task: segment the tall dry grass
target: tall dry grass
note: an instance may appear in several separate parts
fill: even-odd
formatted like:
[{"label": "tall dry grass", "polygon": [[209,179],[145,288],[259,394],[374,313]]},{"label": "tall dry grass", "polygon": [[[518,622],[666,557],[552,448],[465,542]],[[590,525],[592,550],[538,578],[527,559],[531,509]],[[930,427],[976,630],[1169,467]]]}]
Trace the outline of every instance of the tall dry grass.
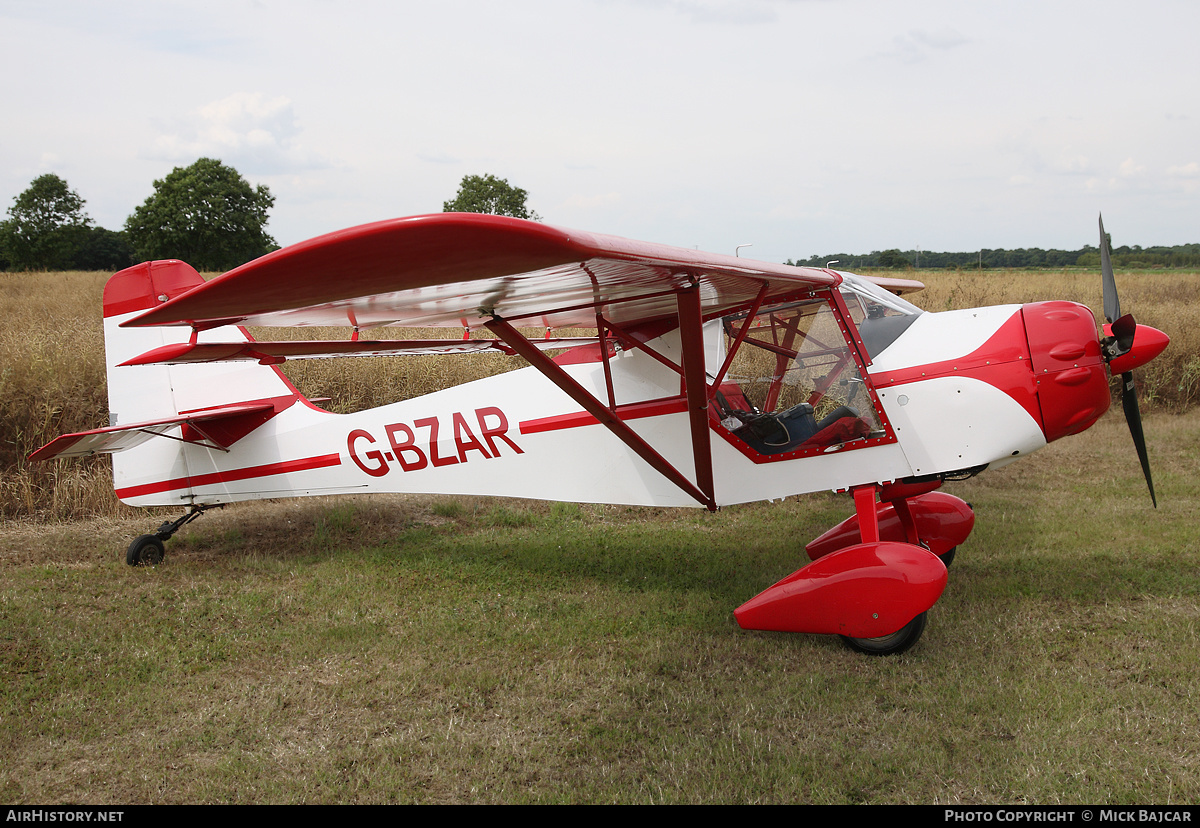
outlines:
[{"label": "tall dry grass", "polygon": [[[1200,403],[1200,302],[1200,274],[1194,271],[1144,270],[1115,273],[1123,313],[1132,313],[1138,322],[1157,328],[1171,336],[1171,344],[1162,355],[1135,373],[1143,411],[1159,408],[1178,413]],[[1099,273],[1079,270],[1047,271],[965,271],[919,270],[912,277],[925,282],[926,289],[912,297],[917,305],[933,312],[1014,302],[1020,303],[1062,299],[1079,302],[1090,307],[1098,320],[1103,320],[1102,292]]]},{"label": "tall dry grass", "polygon": [[[351,413],[426,394],[449,387],[523,367],[523,360],[496,352],[455,357],[415,356],[379,357],[368,359],[328,359],[292,360],[281,366],[283,373],[309,399],[329,398],[321,406],[336,413]],[[343,340],[349,337],[349,328],[251,328],[251,335],[260,340]],[[362,331],[362,338],[375,340],[392,339],[459,339],[462,333],[457,329],[434,328],[416,329],[379,328]]]},{"label": "tall dry grass", "polygon": [[[101,296],[108,273],[0,273],[0,311],[5,321],[0,331],[0,518],[67,519],[125,512],[113,495],[107,458],[29,465],[25,456],[59,434],[107,425],[107,402],[103,355]],[[306,397],[331,397],[328,408],[342,414],[396,401],[523,366],[520,358],[489,354],[457,357],[416,357],[292,361],[283,370]],[[1144,408],[1180,411],[1200,403],[1200,305],[1195,300],[1200,278],[1197,272],[1143,271],[1118,273],[1123,310],[1134,313],[1139,322],[1157,327],[1173,336],[1168,351],[1138,373]],[[912,275],[929,287],[913,297],[918,305],[931,310],[1066,298],[1087,304],[1100,316],[1099,274],[1079,271],[1045,272],[1003,271],[919,271]],[[346,338],[346,329],[263,329],[253,333],[274,338]],[[455,338],[458,331],[381,329],[365,334],[377,338]]]},{"label": "tall dry grass", "polygon": [[5,323],[0,328],[0,517],[35,516],[66,518],[115,513],[120,507],[112,491],[112,481],[107,458],[95,458],[74,463],[30,464],[25,458],[32,451],[60,434],[107,425],[107,403],[101,311],[102,293],[107,274],[83,272],[0,274],[0,309]]}]

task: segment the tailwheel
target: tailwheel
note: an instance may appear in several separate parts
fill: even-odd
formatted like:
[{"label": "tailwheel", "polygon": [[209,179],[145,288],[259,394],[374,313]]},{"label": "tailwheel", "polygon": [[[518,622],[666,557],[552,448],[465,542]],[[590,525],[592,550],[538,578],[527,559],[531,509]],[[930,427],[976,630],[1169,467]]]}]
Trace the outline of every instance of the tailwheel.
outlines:
[{"label": "tailwheel", "polygon": [[163,561],[165,550],[163,541],[153,534],[144,534],[134,539],[128,547],[126,555],[126,563],[131,566],[137,566],[141,565],[156,566]]},{"label": "tailwheel", "polygon": [[[155,533],[140,535],[131,542],[126,552],[126,563],[131,566],[147,565],[156,566],[162,563],[165,553],[165,541],[169,540],[180,528],[198,517],[214,505],[203,505],[193,504],[187,514],[173,521],[165,521]],[[214,504],[219,507],[223,504]]]},{"label": "tailwheel", "polygon": [[915,645],[922,635],[926,625],[927,612],[922,612],[899,630],[888,635],[872,638],[854,638],[846,636],[840,636],[847,645],[855,651],[869,655],[892,655],[902,653]]}]

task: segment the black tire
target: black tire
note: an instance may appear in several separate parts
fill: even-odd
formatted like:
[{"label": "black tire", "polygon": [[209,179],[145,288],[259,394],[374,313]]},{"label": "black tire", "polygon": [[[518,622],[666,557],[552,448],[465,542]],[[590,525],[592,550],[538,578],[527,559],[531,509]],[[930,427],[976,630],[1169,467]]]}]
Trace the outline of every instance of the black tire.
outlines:
[{"label": "black tire", "polygon": [[163,561],[165,550],[163,542],[154,535],[147,534],[139,536],[129,545],[126,555],[126,563],[131,566],[145,565],[150,566],[156,566]]},{"label": "black tire", "polygon": [[846,636],[840,636],[849,648],[864,654],[880,656],[899,654],[911,648],[920,638],[925,628],[927,613],[923,612],[914,618],[900,630],[891,634],[875,638],[853,638]]},{"label": "black tire", "polygon": [[946,567],[948,570],[954,559],[957,547],[954,547],[938,557]]}]

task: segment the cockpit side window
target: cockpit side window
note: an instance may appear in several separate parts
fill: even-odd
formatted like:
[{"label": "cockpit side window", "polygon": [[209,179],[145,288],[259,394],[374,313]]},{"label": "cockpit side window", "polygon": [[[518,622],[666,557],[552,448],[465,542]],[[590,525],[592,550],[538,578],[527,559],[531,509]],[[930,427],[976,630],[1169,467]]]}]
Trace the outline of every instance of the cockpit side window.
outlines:
[{"label": "cockpit side window", "polygon": [[[872,392],[867,387],[846,330],[829,296],[765,309],[752,318],[748,332],[735,353],[717,399],[723,426],[758,455],[787,457],[826,451],[832,446],[856,447],[889,436]],[[725,319],[726,347],[732,347],[745,320],[745,315]]]}]

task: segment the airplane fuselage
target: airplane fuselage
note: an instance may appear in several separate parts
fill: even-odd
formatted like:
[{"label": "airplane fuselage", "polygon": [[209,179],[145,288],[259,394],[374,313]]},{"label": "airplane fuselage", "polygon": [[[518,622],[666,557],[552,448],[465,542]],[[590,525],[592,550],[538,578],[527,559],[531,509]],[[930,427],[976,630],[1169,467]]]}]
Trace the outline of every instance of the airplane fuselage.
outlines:
[{"label": "airplane fuselage", "polygon": [[[126,358],[188,335],[184,329],[120,329],[126,315],[108,317],[109,341],[127,345],[110,354],[110,384],[129,404],[113,403],[117,423],[150,406],[190,411],[250,398],[282,400],[276,415],[224,450],[158,439],[113,457],[116,488],[122,500],[133,505],[207,504],[278,496],[379,492],[455,493],[660,506],[697,506],[697,499],[658,472],[539,370],[530,367],[354,414],[338,415],[320,410],[295,393],[274,367],[255,365],[119,366]],[[1064,302],[1001,306],[939,313],[917,312],[882,348],[864,333],[879,321],[865,316],[856,327],[846,304],[817,295],[796,312],[796,336],[781,350],[788,333],[760,337],[760,373],[778,365],[776,380],[755,406],[748,395],[742,403],[759,415],[763,401],[800,389],[811,399],[827,397],[838,382],[820,392],[821,380],[788,375],[806,358],[845,374],[839,382],[848,402],[863,425],[853,437],[768,450],[715,410],[709,422],[714,502],[724,505],[883,482],[958,473],[1007,463],[1093,423],[1108,406],[1108,385],[1094,320],[1086,307]],[[693,474],[695,453],[677,365],[682,362],[679,331],[673,329],[640,347],[620,349],[605,362],[598,350],[556,358],[560,368],[597,399],[611,398],[621,419],[685,478]],[[704,325],[704,361],[710,382],[728,356],[735,324],[714,319]],[[721,388],[732,393],[764,378],[731,372]],[[199,341],[229,339],[228,328],[201,333]],[[831,343],[829,333],[841,329],[844,341]],[[748,340],[764,329],[757,318]],[[803,340],[823,344],[807,353]]]}]

